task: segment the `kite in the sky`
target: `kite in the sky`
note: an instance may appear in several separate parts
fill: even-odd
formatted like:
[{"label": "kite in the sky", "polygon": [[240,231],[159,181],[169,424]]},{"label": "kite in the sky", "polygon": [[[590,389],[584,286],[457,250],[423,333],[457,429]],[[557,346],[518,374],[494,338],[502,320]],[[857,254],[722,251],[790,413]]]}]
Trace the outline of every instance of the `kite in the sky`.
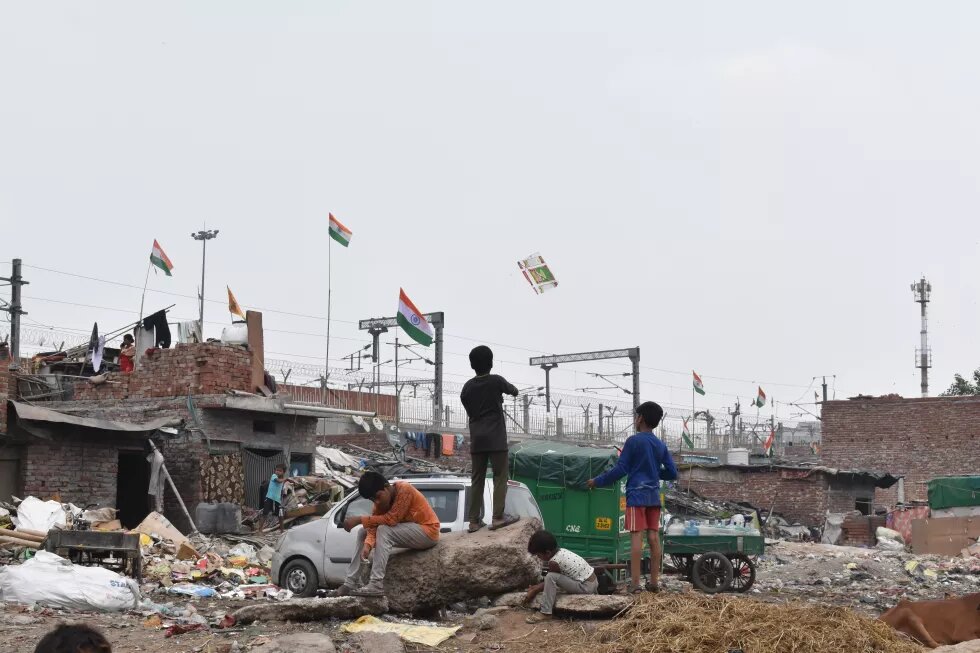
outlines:
[{"label": "kite in the sky", "polygon": [[538,253],[534,253],[525,259],[517,263],[524,276],[538,295],[556,287],[558,283],[553,273],[542,257]]}]

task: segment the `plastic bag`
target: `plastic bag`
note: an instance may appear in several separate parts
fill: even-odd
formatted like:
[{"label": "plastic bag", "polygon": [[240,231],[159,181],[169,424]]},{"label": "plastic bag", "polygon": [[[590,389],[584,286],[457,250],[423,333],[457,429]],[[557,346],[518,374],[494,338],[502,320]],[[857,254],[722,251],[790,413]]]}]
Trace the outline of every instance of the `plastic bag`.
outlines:
[{"label": "plastic bag", "polygon": [[230,549],[228,555],[232,557],[242,556],[249,564],[254,564],[258,563],[257,552],[255,547],[246,543],[240,543]]},{"label": "plastic bag", "polygon": [[54,501],[43,501],[30,495],[17,506],[17,515],[16,522],[18,529],[29,530],[45,533],[55,526],[66,526],[66,515],[61,503]]},{"label": "plastic bag", "polygon": [[40,550],[33,558],[20,565],[0,568],[0,600],[10,602],[29,604],[37,603],[49,607],[83,611],[88,610],[116,611],[136,608],[140,600],[139,588],[135,581],[103,568],[78,566],[52,553]]},{"label": "plastic bag", "polygon": [[217,592],[213,588],[205,586],[199,586],[186,583],[182,583],[168,587],[168,593],[203,598],[211,598],[217,596]]}]

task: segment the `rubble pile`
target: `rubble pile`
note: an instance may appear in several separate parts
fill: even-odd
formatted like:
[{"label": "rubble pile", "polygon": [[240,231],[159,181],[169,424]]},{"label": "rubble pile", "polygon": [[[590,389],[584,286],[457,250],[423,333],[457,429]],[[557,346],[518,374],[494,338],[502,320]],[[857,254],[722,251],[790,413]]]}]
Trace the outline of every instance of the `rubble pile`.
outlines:
[{"label": "rubble pile", "polygon": [[759,559],[757,580],[750,593],[775,597],[796,598],[812,603],[848,606],[870,614],[876,614],[894,606],[900,600],[920,600],[941,599],[946,594],[960,595],[980,592],[980,556],[952,558],[932,555],[917,555],[903,550],[874,549],[811,543],[781,542],[768,544],[766,554]]}]

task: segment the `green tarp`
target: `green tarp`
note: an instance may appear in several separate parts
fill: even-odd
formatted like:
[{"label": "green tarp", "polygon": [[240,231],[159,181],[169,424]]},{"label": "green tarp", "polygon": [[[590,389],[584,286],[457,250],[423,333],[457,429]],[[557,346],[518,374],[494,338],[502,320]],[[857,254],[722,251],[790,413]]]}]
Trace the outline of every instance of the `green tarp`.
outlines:
[{"label": "green tarp", "polygon": [[959,476],[957,477],[942,477],[933,479],[928,482],[928,502],[931,510],[938,510],[959,507],[965,507],[980,506],[980,476]]},{"label": "green tarp", "polygon": [[583,489],[587,481],[615,465],[618,455],[615,449],[588,447],[544,441],[524,441],[511,446],[509,453],[510,473],[511,478],[525,478],[562,484],[567,487]]}]

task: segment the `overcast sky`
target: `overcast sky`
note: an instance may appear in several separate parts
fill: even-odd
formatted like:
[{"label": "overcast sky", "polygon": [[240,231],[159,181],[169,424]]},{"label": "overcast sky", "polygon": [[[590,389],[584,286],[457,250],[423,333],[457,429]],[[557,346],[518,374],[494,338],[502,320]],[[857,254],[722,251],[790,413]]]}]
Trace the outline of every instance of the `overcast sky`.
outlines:
[{"label": "overcast sky", "polygon": [[[838,398],[860,393],[918,395],[919,315],[908,285],[924,273],[935,287],[930,319],[934,393],[980,364],[977,216],[980,162],[979,6],[975,3],[863,2],[547,2],[236,2],[2,2],[0,15],[0,274],[7,275],[10,260],[135,286],[127,288],[26,267],[25,328],[88,332],[97,320],[103,332],[136,319],[151,242],[157,238],[175,265],[174,277],[151,276],[148,293],[148,310],[176,303],[172,317],[194,319],[202,249],[188,234],[204,227],[221,229],[208,251],[207,298],[223,302],[227,283],[245,307],[265,309],[267,356],[321,365],[325,342],[324,333],[327,298],[327,213],[332,210],[354,233],[349,250],[333,247],[333,360],[368,342],[355,320],[395,313],[400,285],[422,310],[447,313],[447,380],[462,382],[469,374],[465,355],[476,342],[496,343],[498,371],[519,384],[543,383],[543,373],[526,365],[533,352],[564,353],[640,345],[644,399],[689,406],[692,367],[704,376],[707,407],[748,401],[759,383],[779,402],[813,402],[812,378],[827,374]],[[520,275],[515,262],[536,251],[548,259],[561,285],[538,297]],[[587,373],[627,371],[626,362],[564,366],[552,375],[556,389],[599,385]],[[220,303],[207,305],[207,335],[218,336],[229,315]]]}]

